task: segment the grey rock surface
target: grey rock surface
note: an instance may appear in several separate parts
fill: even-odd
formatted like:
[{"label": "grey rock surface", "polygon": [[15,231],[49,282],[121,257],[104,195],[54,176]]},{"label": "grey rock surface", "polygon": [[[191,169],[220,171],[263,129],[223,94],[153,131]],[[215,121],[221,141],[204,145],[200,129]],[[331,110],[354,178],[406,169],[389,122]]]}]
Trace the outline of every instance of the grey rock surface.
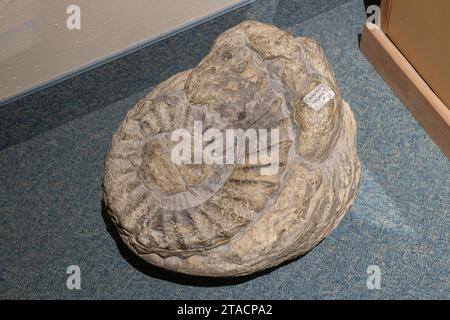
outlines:
[{"label": "grey rock surface", "polygon": [[[111,149],[105,162],[104,197],[107,208],[123,240],[131,250],[149,263],[175,271],[194,275],[217,276],[241,276],[274,266],[305,253],[314,247],[335,228],[350,206],[357,191],[361,170],[355,147],[356,125],[351,109],[339,93],[332,69],[318,43],[310,38],[296,37],[273,26],[251,21],[247,21],[223,33],[215,42],[209,54],[194,68],[180,73],[161,83],[131,110],[113,137]],[[229,128],[279,130],[279,143],[269,145],[271,150],[279,149],[279,170],[273,175],[261,175],[261,169],[267,164],[175,164],[171,158],[171,151],[176,144],[171,138],[173,131],[182,128],[194,133],[193,121],[202,121],[203,129],[216,128],[222,131]]]}]

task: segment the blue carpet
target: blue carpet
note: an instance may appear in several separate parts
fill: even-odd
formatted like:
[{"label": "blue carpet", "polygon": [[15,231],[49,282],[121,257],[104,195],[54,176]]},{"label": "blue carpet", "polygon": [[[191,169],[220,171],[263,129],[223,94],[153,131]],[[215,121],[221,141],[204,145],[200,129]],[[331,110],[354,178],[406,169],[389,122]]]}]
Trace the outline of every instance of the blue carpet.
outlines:
[{"label": "blue carpet", "polygon": [[[449,212],[450,208],[450,163],[361,54],[358,49],[358,39],[365,17],[362,1],[269,0],[259,1],[54,86],[0,108],[0,260],[0,299],[48,298],[213,299],[320,299],[352,298],[357,299],[450,298]],[[176,72],[195,65],[208,50],[216,36],[225,29],[247,19],[273,23],[294,33],[315,38],[322,44],[333,67],[343,95],[354,111],[358,125],[358,146],[363,172],[359,193],[348,214],[333,233],[305,256],[280,267],[247,278],[214,280],[179,275],[148,266],[124,248],[103,212],[101,186],[103,175],[103,161],[110,145],[111,136],[129,109],[153,86]],[[82,290],[67,290],[66,285],[66,267],[73,264],[81,266]],[[368,265],[378,265],[381,270],[381,290],[369,290],[366,285]]]}]

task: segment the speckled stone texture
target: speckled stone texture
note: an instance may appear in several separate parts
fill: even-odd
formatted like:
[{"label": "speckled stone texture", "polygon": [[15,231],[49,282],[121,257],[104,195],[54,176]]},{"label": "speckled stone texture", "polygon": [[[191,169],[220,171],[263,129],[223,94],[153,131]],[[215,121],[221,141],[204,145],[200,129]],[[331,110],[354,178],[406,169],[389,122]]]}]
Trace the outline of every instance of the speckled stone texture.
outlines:
[{"label": "speckled stone texture", "polygon": [[[450,162],[358,50],[358,34],[367,18],[362,0],[259,0],[250,5],[178,34],[14,103],[0,108],[0,298],[5,299],[251,299],[448,299],[450,283]],[[362,167],[359,191],[350,209],[333,232],[305,255],[281,266],[245,277],[223,278],[195,277],[156,268],[138,257],[125,246],[108,216],[102,214],[102,184],[104,176],[104,161],[111,145],[111,139],[129,110],[155,85],[177,73],[196,66],[211,48],[214,40],[224,31],[248,19],[274,24],[298,36],[308,36],[319,41],[334,69],[339,89],[352,108],[358,127],[357,148]],[[82,281],[81,290],[67,290],[67,266],[80,265]],[[369,265],[378,265],[381,270],[381,290],[369,290],[366,285]]]},{"label": "speckled stone texture", "polygon": [[[312,39],[294,36],[273,26],[253,21],[247,21],[225,32],[216,40],[210,53],[194,68],[178,74],[162,83],[130,110],[112,140],[112,146],[105,163],[104,197],[108,210],[122,238],[131,250],[150,263],[167,269],[194,275],[219,276],[236,276],[245,275],[274,266],[309,251],[335,228],[349,207],[356,193],[361,173],[355,147],[356,127],[353,115],[348,105],[342,100],[331,68],[320,45]],[[194,121],[201,121],[204,127],[224,130],[229,128],[278,130],[280,139],[270,145],[271,152],[279,153],[278,169],[269,175],[262,173],[266,163],[247,164],[173,164],[170,151],[177,144],[170,139],[174,130],[187,127],[191,133]]]}]

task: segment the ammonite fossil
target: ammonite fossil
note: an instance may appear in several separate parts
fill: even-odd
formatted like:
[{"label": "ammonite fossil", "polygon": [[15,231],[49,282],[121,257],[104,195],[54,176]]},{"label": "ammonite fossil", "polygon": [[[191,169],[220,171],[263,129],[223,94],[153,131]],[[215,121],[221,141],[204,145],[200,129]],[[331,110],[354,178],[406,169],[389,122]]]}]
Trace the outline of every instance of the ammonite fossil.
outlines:
[{"label": "ammonite fossil", "polygon": [[[249,274],[303,254],[315,246],[335,228],[350,206],[358,187],[361,170],[355,147],[356,127],[352,111],[341,96],[331,67],[317,41],[303,37],[295,38],[290,34],[271,25],[247,21],[225,32],[216,40],[210,53],[194,68],[180,73],[161,83],[129,111],[125,119],[113,137],[111,149],[105,163],[104,198],[108,211],[126,245],[147,262],[171,270],[194,275],[217,276],[236,276]],[[179,154],[183,161],[174,159],[174,148],[179,147],[182,135],[193,137]],[[203,152],[209,147],[213,158],[206,159]],[[276,156],[276,163],[268,162],[268,155]],[[224,134],[224,140],[217,138],[220,133]],[[219,146],[223,146],[227,152],[221,152]],[[255,138],[259,139],[256,144],[250,144]],[[237,132],[244,135],[240,141]],[[214,134],[205,139],[207,132]],[[266,158],[260,156],[264,150]]]}]

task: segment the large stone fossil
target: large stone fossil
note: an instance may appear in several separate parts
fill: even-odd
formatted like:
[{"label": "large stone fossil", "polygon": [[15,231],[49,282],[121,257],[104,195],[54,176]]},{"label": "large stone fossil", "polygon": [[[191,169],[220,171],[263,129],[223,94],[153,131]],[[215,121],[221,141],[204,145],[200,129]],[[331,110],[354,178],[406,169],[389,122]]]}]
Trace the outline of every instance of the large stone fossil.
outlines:
[{"label": "large stone fossil", "polygon": [[[129,111],[125,119],[113,137],[111,149],[105,163],[104,197],[107,208],[123,240],[130,249],[149,263],[175,271],[195,275],[218,276],[240,276],[274,266],[305,253],[315,246],[335,228],[350,206],[358,188],[361,170],[355,147],[356,127],[352,111],[340,95],[332,69],[318,43],[310,38],[296,37],[271,25],[247,21],[225,32],[216,40],[210,53],[194,68],[180,73],[161,83]],[[269,142],[269,151],[278,149],[279,165],[276,174],[263,175],[260,170],[268,163],[186,164],[175,163],[170,155],[175,143],[171,134],[182,127],[193,133],[194,121],[201,121],[204,131],[208,128],[227,129],[278,129],[280,139]],[[247,157],[253,151],[246,148]]]}]

